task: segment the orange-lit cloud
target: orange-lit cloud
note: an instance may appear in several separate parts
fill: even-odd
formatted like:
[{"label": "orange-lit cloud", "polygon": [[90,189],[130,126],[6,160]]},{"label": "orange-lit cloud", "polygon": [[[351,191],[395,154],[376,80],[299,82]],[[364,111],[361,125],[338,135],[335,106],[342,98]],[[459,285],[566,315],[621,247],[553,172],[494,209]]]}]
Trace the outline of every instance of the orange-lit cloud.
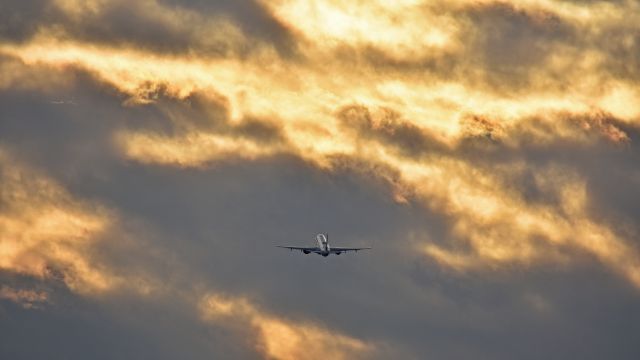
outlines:
[{"label": "orange-lit cloud", "polygon": [[118,140],[129,158],[143,162],[170,164],[181,166],[200,166],[213,161],[228,158],[254,159],[275,154],[278,148],[245,139],[240,139],[212,134],[192,133],[179,138],[142,134],[122,134]]},{"label": "orange-lit cloud", "polygon": [[[454,49],[457,45],[457,25],[453,19],[428,12],[427,6],[418,1],[398,1],[391,3],[380,1],[307,1],[286,0],[282,1],[267,1],[263,4],[270,9],[276,17],[303,35],[305,40],[317,45],[322,44],[327,50],[334,51],[342,46],[367,47],[377,48],[398,60],[410,57],[426,57],[431,52],[443,49]],[[306,21],[299,21],[302,17]]]},{"label": "orange-lit cloud", "polygon": [[0,299],[5,299],[21,305],[23,308],[27,309],[38,308],[42,303],[46,303],[48,300],[48,295],[46,292],[27,289],[16,289],[3,285],[0,289]]},{"label": "orange-lit cloud", "polygon": [[256,332],[257,339],[256,348],[265,358],[286,360],[291,359],[349,359],[366,358],[376,348],[371,344],[310,323],[290,321],[265,313],[244,298],[233,298],[209,294],[202,297],[199,306],[201,315],[205,321],[224,323],[232,323],[236,326],[247,326]]},{"label": "orange-lit cloud", "polygon": [[111,215],[105,210],[72,198],[68,193],[53,181],[45,176],[21,164],[5,152],[0,151],[0,187],[2,195],[3,206],[0,212],[0,269],[41,278],[60,277],[72,290],[83,293],[101,292],[113,286],[116,279],[106,271],[92,261],[89,254],[90,248],[109,225]]},{"label": "orange-lit cloud", "polygon": [[[445,175],[447,184],[435,189],[436,193],[428,194],[431,190],[426,185],[432,181],[419,175],[412,181],[418,189],[424,189],[430,203],[443,207],[443,211],[451,214],[456,220],[455,231],[469,249],[462,245],[451,251],[432,244],[424,245],[425,253],[446,265],[458,269],[494,267],[510,263],[530,264],[540,262],[566,261],[566,248],[577,249],[593,255],[603,263],[621,274],[636,286],[640,287],[640,257],[630,240],[617,234],[605,224],[599,223],[587,215],[588,197],[584,182],[565,169],[550,169],[539,174],[536,180],[541,188],[557,197],[560,206],[536,205],[525,202],[517,192],[505,190],[495,177],[460,164],[452,164],[444,168],[455,167],[459,170]],[[519,171],[516,167],[508,171]]]}]

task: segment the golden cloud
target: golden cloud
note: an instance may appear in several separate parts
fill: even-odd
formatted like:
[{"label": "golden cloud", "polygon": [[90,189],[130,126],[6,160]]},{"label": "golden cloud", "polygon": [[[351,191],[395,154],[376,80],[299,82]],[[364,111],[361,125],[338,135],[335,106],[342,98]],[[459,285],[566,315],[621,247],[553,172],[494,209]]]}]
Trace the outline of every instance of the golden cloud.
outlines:
[{"label": "golden cloud", "polygon": [[47,303],[49,295],[44,291],[39,291],[28,289],[15,289],[11,287],[3,285],[0,289],[0,299],[4,299],[9,300],[22,306],[23,308],[28,309],[38,308],[43,303]]},{"label": "golden cloud", "polygon": [[87,204],[72,198],[65,190],[42,174],[19,163],[5,152],[0,150],[0,190],[3,205],[0,214],[0,269],[41,278],[60,277],[72,290],[83,293],[92,293],[104,291],[112,287],[117,280],[91,260],[89,253],[90,248],[110,224],[110,214],[104,209]]},{"label": "golden cloud", "polygon": [[240,158],[249,160],[272,155],[278,152],[278,147],[259,143],[248,139],[240,139],[228,136],[195,132],[183,136],[179,138],[147,134],[141,134],[121,133],[117,138],[128,157],[143,163],[157,163],[188,167],[199,166],[226,158]]},{"label": "golden cloud", "polygon": [[263,5],[269,9],[277,18],[302,35],[306,41],[326,46],[323,50],[335,50],[342,46],[367,47],[375,47],[396,59],[423,57],[434,51],[444,50],[453,51],[457,45],[457,25],[451,18],[428,12],[426,6],[418,1],[396,1],[392,3],[381,1],[309,1],[284,0],[280,1],[264,1]]},{"label": "golden cloud", "polygon": [[[431,188],[425,185],[433,181],[419,175],[410,180],[419,189],[416,193],[426,197],[425,201],[442,207],[442,211],[451,214],[455,221],[455,232],[468,247],[450,250],[431,244],[425,244],[422,251],[444,264],[457,269],[495,267],[510,263],[528,264],[542,262],[566,261],[567,254],[563,254],[563,248],[577,249],[594,256],[607,266],[624,276],[636,286],[640,288],[640,256],[629,240],[617,234],[606,224],[598,223],[587,214],[588,198],[584,181],[566,169],[551,168],[538,174],[536,180],[543,191],[556,197],[559,206],[535,204],[526,201],[515,191],[510,191],[500,182],[499,178],[458,163],[447,166],[456,169],[445,176],[447,184]],[[518,168],[509,168],[509,172],[517,172]]]},{"label": "golden cloud", "polygon": [[365,342],[310,323],[290,321],[267,314],[243,298],[224,297],[219,295],[207,294],[200,300],[199,307],[203,320],[207,321],[225,323],[231,322],[235,324],[240,323],[253,329],[257,335],[256,349],[267,358],[284,360],[293,359],[353,359],[362,358],[374,351],[374,346]]}]

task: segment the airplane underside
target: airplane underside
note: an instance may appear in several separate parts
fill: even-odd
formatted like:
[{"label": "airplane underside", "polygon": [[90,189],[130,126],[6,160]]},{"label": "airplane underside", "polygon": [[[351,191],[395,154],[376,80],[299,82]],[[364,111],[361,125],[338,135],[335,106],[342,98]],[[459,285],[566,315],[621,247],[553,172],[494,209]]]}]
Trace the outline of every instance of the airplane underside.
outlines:
[{"label": "airplane underside", "polygon": [[313,247],[309,247],[287,246],[277,245],[277,247],[285,248],[291,250],[297,250],[307,254],[314,253],[326,257],[332,254],[339,255],[343,252],[347,252],[351,251],[356,252],[362,250],[372,249],[369,247],[354,248],[350,247],[337,247],[329,246],[328,234],[318,234],[316,237],[317,242],[317,246]]},{"label": "airplane underside", "polygon": [[343,252],[335,251],[331,252],[317,251],[303,250],[301,251],[305,254],[314,253],[322,256],[325,257],[329,256],[331,254],[339,255]]}]

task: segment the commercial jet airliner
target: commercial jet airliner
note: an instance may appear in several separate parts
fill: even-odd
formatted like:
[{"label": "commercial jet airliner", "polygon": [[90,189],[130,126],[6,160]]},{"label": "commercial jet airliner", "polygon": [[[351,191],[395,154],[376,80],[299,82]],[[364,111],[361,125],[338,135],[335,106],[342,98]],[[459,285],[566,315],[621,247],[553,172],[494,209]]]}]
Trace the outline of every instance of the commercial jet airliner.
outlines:
[{"label": "commercial jet airliner", "polygon": [[328,233],[321,233],[316,236],[316,240],[319,246],[315,247],[306,247],[284,246],[276,246],[279,247],[284,248],[292,250],[300,250],[305,254],[314,253],[326,257],[331,254],[339,255],[344,252],[352,251],[356,252],[362,250],[371,249],[371,247],[355,248],[337,247],[329,246]]}]

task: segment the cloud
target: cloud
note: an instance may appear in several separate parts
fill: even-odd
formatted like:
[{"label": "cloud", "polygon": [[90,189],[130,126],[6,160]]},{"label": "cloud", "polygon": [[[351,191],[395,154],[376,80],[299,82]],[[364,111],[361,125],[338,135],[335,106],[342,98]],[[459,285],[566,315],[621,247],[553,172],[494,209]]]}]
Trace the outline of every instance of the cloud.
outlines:
[{"label": "cloud", "polygon": [[6,299],[21,305],[23,308],[27,309],[38,308],[41,303],[46,303],[48,299],[47,292],[25,289],[16,289],[6,286],[2,286],[0,289],[0,299]]},{"label": "cloud", "polygon": [[[420,358],[517,357],[519,348],[556,349],[554,339],[563,339],[560,354],[574,354],[583,347],[565,336],[578,333],[591,344],[584,356],[625,358],[638,352],[625,335],[635,333],[635,301],[640,283],[640,254],[637,247],[638,133],[638,5],[632,2],[532,1],[364,2],[283,0],[230,3],[168,0],[136,2],[59,0],[3,4],[11,11],[0,11],[0,182],[0,277],[10,279],[0,292],[13,326],[29,316],[71,316],[82,327],[81,316],[63,306],[77,301],[96,314],[86,325],[105,323],[115,340],[119,329],[139,328],[135,343],[173,343],[186,336],[163,328],[173,321],[192,338],[195,358],[227,351],[242,357],[287,358]],[[303,238],[314,229],[339,233],[340,242],[375,246],[371,256],[322,260],[273,252],[272,244]],[[627,318],[621,328],[592,326],[604,322]],[[141,324],[126,322],[138,313],[127,308],[141,308]],[[22,307],[43,309],[30,315]]]},{"label": "cloud", "polygon": [[244,299],[230,299],[210,294],[204,296],[199,306],[204,319],[208,321],[245,322],[256,330],[259,341],[256,345],[265,358],[286,359],[319,359],[323,358],[346,359],[361,358],[371,354],[373,346],[362,341],[310,324],[289,322],[264,314]]},{"label": "cloud", "polygon": [[[365,105],[348,105],[336,113],[314,114],[313,108],[322,109],[323,105],[311,97],[310,116],[294,117],[305,105],[289,107],[291,91],[287,81],[276,81],[269,91],[256,82],[244,82],[250,90],[271,98],[265,105],[255,97],[249,113],[233,109],[247,103],[247,96],[232,95],[233,79],[240,75],[233,63],[214,64],[209,62],[164,58],[150,65],[142,60],[142,53],[135,51],[122,52],[122,64],[106,62],[90,48],[70,44],[52,51],[46,45],[23,52],[17,48],[7,50],[28,61],[63,64],[74,59],[103,79],[131,97],[130,105],[158,102],[158,107],[181,132],[170,135],[126,130],[115,137],[126,157],[146,163],[202,167],[224,158],[255,159],[280,153],[289,153],[324,168],[331,168],[337,158],[343,164],[361,164],[382,169],[377,176],[390,182],[394,198],[405,203],[408,197],[454,219],[454,233],[472,247],[473,262],[496,264],[512,261],[530,263],[547,258],[547,244],[574,246],[592,253],[635,283],[639,283],[635,255],[623,255],[633,251],[605,224],[595,224],[584,212],[587,201],[583,200],[570,211],[524,203],[518,189],[505,187],[502,179],[471,163],[457,152],[456,143],[476,135],[478,126],[500,142],[497,147],[518,147],[520,142],[547,143],[561,140],[597,144],[600,137],[616,142],[624,142],[627,136],[609,120],[605,109],[594,111],[585,105],[559,102],[551,114],[539,115],[540,109],[547,108],[553,99],[533,100],[531,105],[522,107],[526,100],[512,101],[507,99],[488,101],[500,111],[494,120],[484,120],[482,111],[473,116],[465,115],[457,125],[447,125],[447,133],[439,133],[427,123],[411,122],[417,115],[403,112],[403,104],[380,111],[381,115],[373,118]],[[279,134],[272,142],[263,143],[261,139],[242,135],[243,119],[238,113],[268,119],[267,126],[278,130]],[[570,189],[585,187],[578,179],[564,184],[563,174],[573,172],[570,168],[555,169],[554,164],[539,169],[560,179],[558,185]],[[426,253],[449,265],[462,264],[461,257],[448,256],[442,248],[429,243]],[[219,71],[222,79],[227,78],[229,86],[220,86],[202,79],[209,68]],[[204,93],[214,91],[222,100],[210,101],[199,99],[196,90]],[[569,241],[575,225],[587,230],[577,242]],[[517,172],[522,163],[504,164],[505,172]],[[511,219],[505,214],[515,208],[521,212],[520,219]],[[417,152],[432,146],[438,152],[423,156]],[[180,99],[174,105],[156,98],[159,93],[162,97]],[[192,125],[193,119],[205,119],[204,128]],[[561,202],[576,202],[571,196],[558,195]],[[256,76],[272,76],[254,67]],[[405,91],[416,92],[403,85],[394,85]],[[211,109],[221,109],[211,114],[199,102]],[[516,244],[509,239],[530,239]],[[334,91],[317,88],[328,95]],[[270,107],[278,108],[276,118]],[[251,63],[244,68],[252,72]],[[299,99],[305,103],[307,93]],[[180,105],[180,100],[191,105]],[[366,101],[375,103],[375,97]]]},{"label": "cloud", "polygon": [[246,56],[252,53],[256,47],[268,48],[282,54],[290,54],[294,51],[286,29],[255,3],[248,1],[241,6],[210,2],[205,4],[149,0],[132,4],[121,1],[102,1],[46,0],[7,4],[6,18],[0,31],[0,37],[10,42],[25,42],[41,36],[69,39],[106,45],[124,45],[152,52],[170,54],[189,52],[214,56]]},{"label": "cloud", "polygon": [[2,258],[0,265],[1,269],[43,278],[60,276],[69,287],[79,292],[88,293],[104,291],[113,286],[115,279],[92,262],[87,254],[88,248],[109,225],[110,217],[105,209],[95,208],[74,199],[55,183],[33,171],[24,168],[3,151],[0,155],[3,205],[0,216],[3,232],[0,243]]}]

